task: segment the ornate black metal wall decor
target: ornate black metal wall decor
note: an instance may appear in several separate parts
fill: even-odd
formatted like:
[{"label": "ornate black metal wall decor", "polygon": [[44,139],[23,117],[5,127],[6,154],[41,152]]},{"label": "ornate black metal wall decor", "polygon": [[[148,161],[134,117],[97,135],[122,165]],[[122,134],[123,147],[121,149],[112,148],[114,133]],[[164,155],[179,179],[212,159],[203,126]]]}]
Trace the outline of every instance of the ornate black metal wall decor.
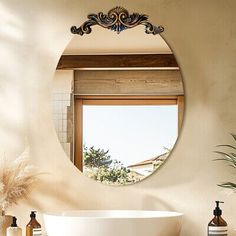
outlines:
[{"label": "ornate black metal wall decor", "polygon": [[85,34],[90,34],[92,30],[91,27],[95,25],[98,25],[104,28],[117,32],[118,34],[124,30],[128,29],[133,28],[139,25],[144,25],[145,27],[145,32],[148,34],[152,34],[154,35],[162,33],[165,29],[161,26],[155,26],[148,22],[148,15],[142,14],[137,13],[129,14],[128,10],[122,7],[115,7],[108,12],[108,14],[103,14],[105,13],[100,12],[97,14],[89,14],[87,18],[90,19],[85,22],[78,28],[75,26],[71,26],[71,32],[74,34],[84,35]]}]

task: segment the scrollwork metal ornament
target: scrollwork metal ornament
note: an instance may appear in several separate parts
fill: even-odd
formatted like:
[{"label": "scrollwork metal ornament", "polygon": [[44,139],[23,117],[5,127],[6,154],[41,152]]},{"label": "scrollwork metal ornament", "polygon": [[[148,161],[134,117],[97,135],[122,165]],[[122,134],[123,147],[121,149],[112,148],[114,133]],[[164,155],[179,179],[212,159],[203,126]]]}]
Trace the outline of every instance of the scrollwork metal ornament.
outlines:
[{"label": "scrollwork metal ornament", "polygon": [[85,34],[89,34],[93,31],[91,27],[95,25],[98,25],[104,28],[117,32],[118,34],[124,30],[133,28],[139,25],[144,25],[145,27],[145,31],[147,34],[151,34],[156,35],[162,33],[165,29],[161,26],[156,26],[152,24],[148,21],[148,15],[144,14],[137,13],[129,14],[128,10],[122,7],[119,6],[112,9],[106,14],[100,12],[97,14],[89,14],[87,18],[90,19],[85,22],[78,28],[75,26],[71,26],[71,32],[74,34],[84,35]]}]

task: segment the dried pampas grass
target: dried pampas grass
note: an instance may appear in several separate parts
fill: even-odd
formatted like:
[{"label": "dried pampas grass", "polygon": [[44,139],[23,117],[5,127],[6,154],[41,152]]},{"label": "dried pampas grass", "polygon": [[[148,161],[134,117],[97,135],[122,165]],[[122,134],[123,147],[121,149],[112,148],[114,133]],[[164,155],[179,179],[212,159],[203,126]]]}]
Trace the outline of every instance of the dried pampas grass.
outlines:
[{"label": "dried pampas grass", "polygon": [[35,167],[29,164],[29,148],[27,148],[15,161],[11,162],[7,161],[5,157],[0,158],[0,210],[4,211],[13,204],[17,204],[19,200],[27,197],[31,190],[33,184],[37,179],[37,175]]}]

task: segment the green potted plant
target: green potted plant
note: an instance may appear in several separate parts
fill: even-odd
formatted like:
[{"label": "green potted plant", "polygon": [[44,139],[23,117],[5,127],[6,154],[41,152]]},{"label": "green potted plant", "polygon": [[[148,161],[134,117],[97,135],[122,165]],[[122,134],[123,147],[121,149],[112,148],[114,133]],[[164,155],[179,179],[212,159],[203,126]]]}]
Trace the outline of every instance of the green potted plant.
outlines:
[{"label": "green potted plant", "polygon": [[[225,161],[229,163],[229,164],[232,168],[236,169],[236,146],[228,144],[225,144],[221,145],[217,145],[217,147],[229,149],[228,150],[227,152],[223,151],[216,151],[214,152],[220,155],[220,157],[215,160],[218,160]],[[230,182],[225,182],[221,184],[218,185],[221,187],[229,189],[236,191],[236,183]],[[233,138],[234,142],[236,142],[236,134],[231,133],[231,135]]]}]

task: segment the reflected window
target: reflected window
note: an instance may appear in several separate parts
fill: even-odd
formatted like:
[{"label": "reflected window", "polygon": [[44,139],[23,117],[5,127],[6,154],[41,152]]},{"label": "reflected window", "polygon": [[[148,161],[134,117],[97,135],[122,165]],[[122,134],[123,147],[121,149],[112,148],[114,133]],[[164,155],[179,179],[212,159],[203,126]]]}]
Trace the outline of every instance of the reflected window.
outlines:
[{"label": "reflected window", "polygon": [[148,176],[155,170],[161,166],[168,156],[176,141],[180,124],[181,110],[179,101],[182,101],[182,96],[84,96],[78,96],[75,100],[77,132],[76,136],[79,137],[76,143],[75,163],[77,163],[77,167],[87,176],[101,182],[116,185],[126,184],[136,182]]}]

